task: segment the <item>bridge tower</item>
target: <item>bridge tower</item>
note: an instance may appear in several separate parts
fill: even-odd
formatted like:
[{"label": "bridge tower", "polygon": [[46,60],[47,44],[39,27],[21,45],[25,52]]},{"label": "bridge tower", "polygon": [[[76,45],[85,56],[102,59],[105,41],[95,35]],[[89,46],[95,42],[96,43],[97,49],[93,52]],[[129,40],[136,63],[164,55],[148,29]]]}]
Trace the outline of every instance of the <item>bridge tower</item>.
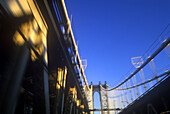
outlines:
[{"label": "bridge tower", "polygon": [[[93,85],[91,81],[91,85],[89,85],[90,90],[88,91],[87,92],[87,98],[90,111],[91,109],[91,114],[93,114],[93,111],[101,111],[101,114],[110,114],[109,111],[109,107],[108,96],[108,92],[103,89],[107,89],[108,87],[107,82],[106,84],[106,80],[104,85],[101,84],[101,82],[99,82],[99,85]],[[102,109],[94,109],[94,93],[97,92],[99,93],[100,101],[100,108]]]}]

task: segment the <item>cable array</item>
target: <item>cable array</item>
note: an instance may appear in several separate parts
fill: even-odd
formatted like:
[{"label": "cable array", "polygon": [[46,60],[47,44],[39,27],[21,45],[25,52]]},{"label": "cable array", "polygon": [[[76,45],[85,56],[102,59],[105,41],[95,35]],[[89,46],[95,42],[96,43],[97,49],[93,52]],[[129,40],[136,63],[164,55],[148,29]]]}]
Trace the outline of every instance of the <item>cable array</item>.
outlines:
[{"label": "cable array", "polygon": [[[131,74],[130,76],[126,78],[126,79],[116,86],[114,87],[108,88],[110,89],[105,89],[105,91],[111,91],[116,89],[122,85],[130,79],[144,67],[146,66],[144,65],[146,65],[151,61],[152,61],[157,54],[159,54],[159,52],[160,52],[169,45],[169,42],[170,38],[169,38],[165,41],[163,41],[160,47],[161,47],[161,51],[159,47],[158,50],[153,53],[153,55],[148,57],[146,61],[138,68],[132,73]],[[143,55],[143,56],[147,54],[149,51],[149,53],[153,51],[158,45],[158,43],[162,42],[159,40],[165,38],[165,37],[170,31],[167,32],[163,37],[164,38],[160,38],[163,33],[167,30],[170,24],[168,24],[158,37],[154,42],[149,48]],[[153,45],[158,41],[160,41],[156,44],[157,45],[153,47]],[[131,69],[135,68],[133,67],[128,71],[131,71]],[[152,49],[150,52],[149,50],[152,48]],[[165,43],[166,41],[166,45]],[[156,52],[156,54],[154,53]]]}]

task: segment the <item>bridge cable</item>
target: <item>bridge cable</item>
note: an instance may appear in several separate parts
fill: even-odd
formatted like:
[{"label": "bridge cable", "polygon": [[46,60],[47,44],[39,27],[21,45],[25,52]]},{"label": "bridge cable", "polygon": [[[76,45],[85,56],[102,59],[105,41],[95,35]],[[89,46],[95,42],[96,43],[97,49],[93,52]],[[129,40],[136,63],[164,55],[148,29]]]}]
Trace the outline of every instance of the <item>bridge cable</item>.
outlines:
[{"label": "bridge cable", "polygon": [[[150,88],[144,93],[142,94],[144,94],[149,91],[154,87],[157,85],[158,85],[158,83],[162,82],[164,79],[170,76],[170,74],[166,74],[166,76],[165,76],[159,81]],[[124,95],[120,94],[119,95],[110,97],[108,98],[116,98]],[[140,97],[140,96],[139,95],[139,97]]]},{"label": "bridge cable", "polygon": [[146,65],[156,56],[170,43],[170,37],[165,41],[164,41],[158,49],[149,57],[147,59],[142,65],[138,68],[128,77],[122,82],[116,86],[110,89],[105,89],[106,91],[110,91],[115,89],[121,86],[122,85],[131,78],[137,73]]},{"label": "bridge cable", "polygon": [[158,78],[159,78],[166,75],[166,76],[170,74],[170,71],[168,71],[158,76],[155,76],[155,77],[144,82],[130,87],[119,89],[114,89],[117,90],[126,90],[134,88],[145,84],[157,79]]},{"label": "bridge cable", "polygon": [[[147,50],[142,56],[144,56],[150,49],[150,48],[154,47],[153,46],[156,42],[157,41],[159,40],[162,35],[168,28],[170,26],[170,22],[163,30],[157,38],[151,45]],[[113,88],[113,86],[111,90],[110,88],[109,91],[113,90],[118,87],[116,86]],[[120,86],[126,82],[123,81],[122,83],[117,86],[119,87]],[[131,69],[125,74],[129,74],[127,73],[129,72],[135,67],[131,67]],[[157,47],[155,46],[150,52],[155,48]],[[129,77],[127,79],[131,79]],[[126,81],[128,80],[124,80]],[[169,34],[169,31],[168,32]],[[166,35],[167,35],[167,34],[166,33]],[[159,42],[160,42],[161,41],[159,41]],[[158,44],[157,43],[157,45],[158,45]]]},{"label": "bridge cable", "polygon": [[[157,79],[158,78],[162,77],[162,76],[165,76],[165,77],[168,76],[170,74],[170,70],[167,71],[164,73],[158,76],[156,76],[153,78],[141,83],[130,87],[122,88],[122,89],[115,89],[115,90],[128,90],[129,89],[135,88],[137,87],[145,84]],[[106,89],[101,86],[102,87],[102,90],[105,90]],[[165,75],[167,75],[165,76]]]},{"label": "bridge cable", "polygon": [[[167,25],[158,36],[155,40],[149,47],[142,56],[145,56],[146,52],[147,54],[148,52],[159,39],[159,43],[160,42],[160,38],[165,31],[167,30],[170,25],[170,23],[168,24]],[[120,78],[121,79],[122,78],[130,72],[134,67],[132,66],[128,72],[123,76]],[[117,81],[119,82],[121,80]],[[169,30],[168,33],[170,32]],[[167,34],[166,33],[166,35],[167,35]],[[154,48],[155,48],[155,47],[154,46]],[[153,50],[153,49],[152,48],[152,50]],[[150,52],[151,52],[151,51],[150,50]]]}]

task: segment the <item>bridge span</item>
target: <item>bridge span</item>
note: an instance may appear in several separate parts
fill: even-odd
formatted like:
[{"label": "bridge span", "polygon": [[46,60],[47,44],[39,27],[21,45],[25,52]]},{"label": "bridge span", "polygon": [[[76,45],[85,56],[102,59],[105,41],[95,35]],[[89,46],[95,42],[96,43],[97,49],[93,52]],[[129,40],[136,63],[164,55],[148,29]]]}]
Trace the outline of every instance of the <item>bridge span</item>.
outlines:
[{"label": "bridge span", "polygon": [[[144,56],[132,57],[131,60],[133,67],[123,80],[114,87],[110,87],[107,83],[103,84],[100,81],[98,85],[88,84],[84,71],[85,69],[83,62],[80,57],[74,34],[73,35],[72,24],[64,0],[0,0],[0,36],[1,34],[0,45],[1,49],[0,52],[1,56],[0,73],[0,113],[3,114],[93,114],[96,110],[103,114],[150,114],[163,114],[170,113],[170,69],[170,64],[168,60],[164,63],[159,59],[160,55],[170,57],[170,40],[169,31],[167,32],[169,25],[164,29],[157,40],[156,44],[153,45],[151,50],[147,51]],[[100,98],[100,109],[95,109],[94,104],[94,93],[98,91]],[[157,71],[156,66],[162,66],[159,72]]]}]

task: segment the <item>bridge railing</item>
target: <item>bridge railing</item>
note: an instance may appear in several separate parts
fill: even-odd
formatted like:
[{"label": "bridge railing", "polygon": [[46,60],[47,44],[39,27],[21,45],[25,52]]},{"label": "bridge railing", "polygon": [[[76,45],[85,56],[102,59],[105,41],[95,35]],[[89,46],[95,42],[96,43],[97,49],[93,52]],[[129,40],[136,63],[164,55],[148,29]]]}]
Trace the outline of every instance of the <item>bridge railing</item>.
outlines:
[{"label": "bridge railing", "polygon": [[[75,38],[73,32],[72,28],[72,24],[70,20],[73,20],[68,17],[72,17],[71,18],[73,17],[68,15],[70,14],[69,12],[64,1],[65,0],[54,0],[53,2],[53,6],[55,10],[56,16],[58,20],[59,24],[60,22],[60,27],[64,37],[65,42],[68,44],[68,48],[67,52],[68,51],[71,58],[70,58],[72,62],[73,66],[74,64],[74,68],[76,75],[76,77],[78,81],[82,92],[84,96],[85,98],[86,96],[86,91],[90,89],[89,88],[84,71],[84,68],[82,64],[82,61],[79,54],[78,50],[78,46],[77,46]],[[62,6],[61,8],[60,6],[61,4]],[[62,11],[61,9],[62,8]],[[61,13],[62,12],[64,13]]]}]

